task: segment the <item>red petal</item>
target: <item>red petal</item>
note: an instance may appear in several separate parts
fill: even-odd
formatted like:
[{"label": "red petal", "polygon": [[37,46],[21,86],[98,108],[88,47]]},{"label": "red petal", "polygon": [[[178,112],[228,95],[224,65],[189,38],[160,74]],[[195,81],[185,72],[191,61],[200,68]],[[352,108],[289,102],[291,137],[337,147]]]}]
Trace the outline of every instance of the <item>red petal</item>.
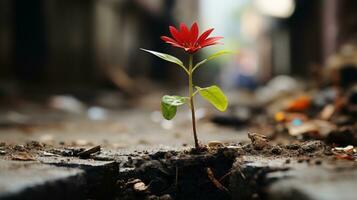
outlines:
[{"label": "red petal", "polygon": [[187,27],[184,23],[181,23],[180,26],[180,31],[182,40],[183,38],[182,42],[185,43],[189,43],[190,41],[190,33]]},{"label": "red petal", "polygon": [[169,37],[165,36],[161,36],[161,39],[165,41],[167,43],[172,45],[173,46],[181,48],[185,48],[183,46],[173,39]]},{"label": "red petal", "polygon": [[209,29],[203,33],[201,35],[198,39],[197,42],[199,44],[203,42],[211,33],[214,29],[212,28],[210,29]]},{"label": "red petal", "polygon": [[198,32],[199,32],[197,23],[195,23],[197,22],[193,23],[190,29],[191,40],[191,44],[196,42],[196,41],[198,37]]},{"label": "red petal", "polygon": [[200,47],[194,47],[190,49],[190,53],[194,53],[200,49],[202,48]]},{"label": "red petal", "polygon": [[182,38],[179,32],[175,27],[171,26],[169,26],[169,28],[170,32],[173,37],[178,43],[182,43]]},{"label": "red petal", "polygon": [[169,37],[165,36],[161,36],[160,38],[166,42],[171,42],[176,43],[178,42],[173,39]]},{"label": "red petal", "polygon": [[224,37],[212,37],[210,38],[209,38],[204,41],[200,44],[202,48],[203,47],[217,44],[220,42],[216,42],[219,40],[223,38]]}]

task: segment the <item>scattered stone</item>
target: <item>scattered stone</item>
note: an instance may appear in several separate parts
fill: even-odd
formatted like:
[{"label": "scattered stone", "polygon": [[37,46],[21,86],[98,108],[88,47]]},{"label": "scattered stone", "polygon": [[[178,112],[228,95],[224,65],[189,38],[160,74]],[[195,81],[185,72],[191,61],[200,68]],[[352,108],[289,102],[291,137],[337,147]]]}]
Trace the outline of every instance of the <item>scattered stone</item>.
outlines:
[{"label": "scattered stone", "polygon": [[68,157],[78,156],[79,153],[85,150],[84,148],[76,148],[72,147],[70,148],[66,148],[62,149],[58,148],[50,149],[49,152],[55,154],[63,156]]},{"label": "scattered stone", "polygon": [[133,189],[137,192],[141,193],[147,191],[148,187],[149,186],[144,185],[146,184],[141,181],[139,182],[138,182],[133,185]]},{"label": "scattered stone", "polygon": [[26,143],[26,148],[29,149],[40,149],[44,147],[44,145],[37,141],[31,141]]},{"label": "scattered stone", "polygon": [[167,152],[164,157],[166,158],[164,159],[169,159],[174,155],[170,152]]},{"label": "scattered stone", "polygon": [[355,148],[351,145],[349,145],[345,147],[336,147],[332,150],[341,151],[348,153],[352,152],[354,149]]},{"label": "scattered stone", "polygon": [[298,150],[300,147],[300,145],[296,144],[289,144],[284,147],[287,149],[294,150]]},{"label": "scattered stone", "polygon": [[317,165],[321,165],[322,163],[322,161],[320,160],[316,160],[315,163]]},{"label": "scattered stone", "polygon": [[248,133],[248,136],[251,141],[254,148],[254,149],[259,150],[261,150],[268,146],[269,146],[268,140],[265,135],[258,134],[256,133]]},{"label": "scattered stone", "polygon": [[279,146],[273,146],[271,150],[272,153],[278,155],[280,155],[282,153],[283,149]]},{"label": "scattered stone", "polygon": [[311,153],[319,150],[323,150],[323,149],[325,145],[320,141],[310,141],[308,142],[307,142],[301,145],[301,147],[303,151]]},{"label": "scattered stone", "polygon": [[14,150],[19,151],[26,151],[26,147],[25,149],[24,145],[18,145],[18,144],[14,146]]},{"label": "scattered stone", "polygon": [[42,153],[43,156],[58,156],[58,155],[48,152],[44,151]]},{"label": "scattered stone", "polygon": [[0,155],[5,155],[6,153],[6,151],[4,150],[0,150]]},{"label": "scattered stone", "polygon": [[211,148],[217,148],[224,147],[224,144],[222,142],[218,141],[211,141],[208,143],[208,147]]}]

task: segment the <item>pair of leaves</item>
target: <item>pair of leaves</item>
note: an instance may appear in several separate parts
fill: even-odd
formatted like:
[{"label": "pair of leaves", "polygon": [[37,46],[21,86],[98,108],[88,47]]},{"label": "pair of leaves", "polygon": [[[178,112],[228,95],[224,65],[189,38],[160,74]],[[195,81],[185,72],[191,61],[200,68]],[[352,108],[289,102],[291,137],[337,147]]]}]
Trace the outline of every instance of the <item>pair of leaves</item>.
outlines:
[{"label": "pair of leaves", "polygon": [[[223,112],[227,109],[228,103],[227,97],[225,95],[219,87],[215,85],[212,86],[204,88],[201,88],[196,86],[196,88],[198,92],[203,98],[209,102],[217,109],[222,112]],[[166,95],[162,97],[161,104],[161,108],[162,114],[165,119],[170,120],[174,118],[176,114],[177,110],[177,107],[186,103],[187,103],[188,98],[186,97]]]},{"label": "pair of leaves", "polygon": [[[186,68],[183,63],[182,61],[175,57],[168,54],[158,52],[145,49],[141,48],[141,50],[145,51],[154,55],[166,61],[174,63],[178,65],[188,74],[190,73]],[[222,55],[233,53],[234,52],[223,50],[221,51],[219,51],[211,55],[207,58],[201,61],[194,66],[192,72],[194,71],[203,64]]]}]

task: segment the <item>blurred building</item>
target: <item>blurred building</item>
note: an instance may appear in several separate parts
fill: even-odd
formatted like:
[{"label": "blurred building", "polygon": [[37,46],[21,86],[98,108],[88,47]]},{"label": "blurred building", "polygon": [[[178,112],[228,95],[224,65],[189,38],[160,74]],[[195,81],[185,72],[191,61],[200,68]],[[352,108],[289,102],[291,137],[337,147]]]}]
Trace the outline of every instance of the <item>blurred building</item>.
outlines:
[{"label": "blurred building", "polygon": [[[226,65],[237,66],[238,73],[256,77],[257,82],[267,80],[276,74],[290,74],[304,76],[310,74],[312,69],[321,69],[326,63],[326,59],[345,43],[356,43],[357,34],[357,2],[353,0],[274,0],[270,1],[258,0],[223,1],[157,0],[0,0],[0,77],[2,81],[6,80],[33,83],[44,83],[55,86],[82,84],[102,85],[113,84],[126,87],[131,78],[141,77],[174,82],[183,82],[177,75],[177,70],[166,63],[140,52],[140,47],[171,53],[180,56],[180,52],[163,43],[158,36],[168,34],[168,25],[176,25],[181,21],[189,24],[198,19],[204,29],[210,26],[216,27],[216,33],[225,35],[225,47],[232,49],[239,48],[242,54]],[[210,76],[209,72],[201,75],[205,79]],[[211,76],[217,72],[212,67]]]}]

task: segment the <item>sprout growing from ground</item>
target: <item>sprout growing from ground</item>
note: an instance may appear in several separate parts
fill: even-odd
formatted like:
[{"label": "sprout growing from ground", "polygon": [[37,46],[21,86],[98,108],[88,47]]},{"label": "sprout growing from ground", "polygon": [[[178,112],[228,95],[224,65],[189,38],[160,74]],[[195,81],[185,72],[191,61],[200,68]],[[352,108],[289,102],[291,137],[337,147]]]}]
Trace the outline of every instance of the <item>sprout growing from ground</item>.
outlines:
[{"label": "sprout growing from ground", "polygon": [[193,62],[193,57],[196,52],[205,47],[221,43],[217,41],[224,37],[208,37],[214,29],[212,28],[206,31],[199,36],[198,24],[194,22],[190,29],[184,24],[181,22],[179,31],[175,27],[171,26],[169,28],[172,38],[166,36],[162,36],[161,39],[175,47],[182,48],[188,55],[188,67],[185,66],[182,61],[175,57],[170,55],[154,51],[144,49],[140,49],[152,54],[162,59],[176,64],[184,70],[188,77],[188,97],[164,95],[161,100],[161,111],[164,118],[168,120],[173,119],[177,111],[177,107],[187,103],[191,110],[193,134],[194,136],[195,148],[199,148],[199,145],[197,137],[194,101],[194,97],[197,93],[210,103],[217,109],[223,113],[227,108],[228,104],[227,98],[219,87],[215,85],[206,88],[202,88],[193,84],[193,73],[201,66],[205,63],[222,55],[229,53],[228,51],[220,51],[211,55],[207,58],[195,64]]}]

